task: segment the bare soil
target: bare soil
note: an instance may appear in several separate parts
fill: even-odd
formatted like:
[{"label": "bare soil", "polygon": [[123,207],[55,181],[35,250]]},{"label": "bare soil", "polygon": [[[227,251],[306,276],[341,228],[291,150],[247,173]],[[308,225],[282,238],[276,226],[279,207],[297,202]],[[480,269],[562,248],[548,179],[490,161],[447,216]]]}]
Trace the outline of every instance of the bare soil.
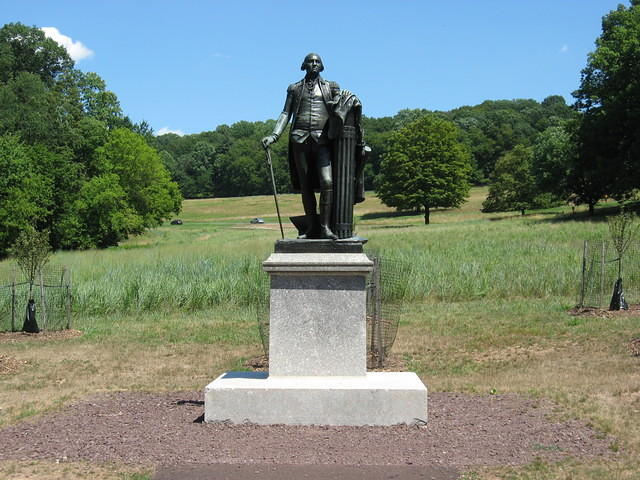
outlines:
[{"label": "bare soil", "polygon": [[82,331],[70,329],[69,330],[51,331],[37,333],[15,332],[0,332],[0,344],[5,343],[15,343],[27,341],[48,341],[63,340],[78,337],[82,335]]},{"label": "bare soil", "polygon": [[627,317],[640,317],[640,304],[630,304],[628,310],[617,310],[609,311],[611,310],[595,307],[586,307],[582,308],[576,307],[570,310],[569,309],[569,314],[575,316],[599,317],[602,318]]},{"label": "bare soil", "polygon": [[514,394],[487,396],[432,392],[429,396],[429,418],[426,424],[383,427],[341,427],[203,423],[203,392],[141,393],[119,392],[95,395],[53,414],[12,425],[0,431],[0,460],[35,460],[110,462],[122,462],[128,464],[174,466],[190,464],[343,465],[415,465],[459,469],[481,466],[506,466],[527,464],[538,458],[553,461],[567,457],[604,458],[617,456],[611,449],[614,439],[593,430],[578,420],[558,420],[557,409],[550,401],[528,398]]}]

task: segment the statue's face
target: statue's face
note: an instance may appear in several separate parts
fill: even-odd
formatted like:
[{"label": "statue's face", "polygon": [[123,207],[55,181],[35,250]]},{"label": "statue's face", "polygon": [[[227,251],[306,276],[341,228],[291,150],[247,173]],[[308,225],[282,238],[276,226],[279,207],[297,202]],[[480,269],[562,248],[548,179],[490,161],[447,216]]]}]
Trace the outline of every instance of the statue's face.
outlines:
[{"label": "statue's face", "polygon": [[314,73],[319,73],[322,69],[322,61],[318,55],[313,54],[309,56],[305,59],[305,69],[307,74]]}]

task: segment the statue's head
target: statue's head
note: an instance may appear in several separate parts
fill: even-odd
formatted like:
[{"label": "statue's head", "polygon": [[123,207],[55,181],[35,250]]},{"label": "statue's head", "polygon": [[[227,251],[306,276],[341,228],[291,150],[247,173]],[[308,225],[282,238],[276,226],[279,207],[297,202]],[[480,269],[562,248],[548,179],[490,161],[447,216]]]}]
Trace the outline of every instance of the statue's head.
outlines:
[{"label": "statue's head", "polygon": [[301,70],[305,71],[306,69],[307,73],[315,72],[314,71],[318,73],[323,71],[324,69],[323,63],[321,58],[318,54],[314,53],[309,53],[305,58],[301,66]]}]

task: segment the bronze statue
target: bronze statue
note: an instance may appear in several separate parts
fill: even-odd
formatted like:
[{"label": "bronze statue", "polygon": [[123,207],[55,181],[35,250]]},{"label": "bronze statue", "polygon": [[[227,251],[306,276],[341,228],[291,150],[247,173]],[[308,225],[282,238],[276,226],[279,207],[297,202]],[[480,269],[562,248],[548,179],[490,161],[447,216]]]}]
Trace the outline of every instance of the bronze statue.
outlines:
[{"label": "bronze statue", "polygon": [[[292,125],[289,141],[289,160],[292,183],[295,190],[300,191],[306,219],[306,229],[298,238],[320,238],[329,239],[346,238],[352,235],[352,219],[353,203],[363,200],[362,168],[366,149],[363,145],[360,125],[361,105],[357,97],[347,90],[341,91],[337,83],[324,80],[319,74],[325,69],[319,54],[309,53],[304,60],[300,68],[307,73],[302,80],[289,86],[283,111],[277,120],[273,133],[263,138],[262,143],[265,148],[279,139],[291,119]],[[319,212],[317,214],[316,190],[320,191]],[[348,168],[337,169],[338,164],[345,164]],[[335,192],[336,181],[340,183],[340,188]]]}]

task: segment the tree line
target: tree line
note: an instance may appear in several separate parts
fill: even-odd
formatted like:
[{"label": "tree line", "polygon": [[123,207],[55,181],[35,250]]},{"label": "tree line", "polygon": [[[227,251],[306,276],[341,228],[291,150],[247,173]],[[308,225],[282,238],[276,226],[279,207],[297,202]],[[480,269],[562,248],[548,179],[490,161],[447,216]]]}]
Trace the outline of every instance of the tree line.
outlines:
[{"label": "tree line", "polygon": [[[366,142],[372,149],[365,170],[365,187],[372,190],[380,170],[382,159],[389,149],[392,135],[423,116],[436,115],[457,125],[456,138],[470,149],[472,156],[471,180],[475,183],[482,183],[487,181],[497,158],[519,144],[532,145],[542,131],[551,126],[557,126],[571,119],[576,114],[561,96],[550,96],[541,103],[534,100],[511,100],[487,101],[477,106],[463,107],[447,112],[434,112],[424,109],[402,110],[393,116],[377,118],[364,116],[363,121]],[[262,122],[239,122],[232,125],[221,125],[214,130],[191,135],[166,134],[152,139],[151,144],[161,152],[162,159],[186,198],[269,194],[271,187],[265,164],[265,154],[258,141],[273,130],[274,120]],[[286,141],[272,145],[279,191],[291,192],[288,174]]]},{"label": "tree line", "polygon": [[490,191],[484,206],[484,211],[513,210],[545,206],[551,201],[568,202],[577,205],[586,204],[592,216],[595,205],[604,198],[610,197],[622,202],[637,200],[640,186],[640,53],[640,0],[631,0],[629,6],[620,5],[602,18],[602,32],[595,42],[596,49],[589,54],[586,65],[581,74],[579,88],[573,93],[575,116],[567,122],[545,129],[532,146],[519,145],[499,158],[490,179]]},{"label": "tree line", "polygon": [[104,80],[94,73],[85,73],[77,69],[64,48],[45,36],[40,29],[12,22],[0,28],[0,173],[0,258],[5,256],[21,232],[32,228],[49,234],[49,241],[54,250],[111,246],[130,235],[160,224],[174,212],[179,212],[182,200],[178,185],[172,180],[157,151],[146,142],[150,131],[146,123],[134,124],[123,114],[116,95],[107,89]]},{"label": "tree line", "polygon": [[[609,197],[624,203],[639,201],[640,180],[640,0],[631,0],[629,6],[621,5],[603,17],[601,34],[581,73],[579,88],[573,94],[575,102],[570,109],[559,96],[549,96],[539,106],[529,101],[487,102],[475,107],[466,107],[443,113],[422,112],[423,116],[392,134],[389,150],[382,155],[381,169],[376,181],[378,194],[386,204],[401,209],[425,207],[425,222],[428,223],[428,209],[433,206],[457,207],[467,194],[470,181],[481,182],[488,181],[489,191],[482,210],[486,212],[519,210],[523,215],[527,209],[548,207],[566,202],[575,205],[586,204],[592,216],[596,203]],[[457,135],[451,126],[457,127],[460,142],[468,147],[467,151],[461,150],[451,160],[453,138]],[[449,189],[443,189],[441,178],[447,178]],[[441,119],[447,119],[452,124],[445,129]],[[442,132],[436,138],[432,137],[435,130]],[[409,112],[420,117],[421,112]]]},{"label": "tree line", "polygon": [[[621,5],[603,18],[602,33],[581,74],[580,87],[574,92],[575,102],[570,107],[562,96],[552,95],[539,102],[529,99],[486,101],[479,105],[465,106],[444,112],[423,109],[403,110],[392,116],[379,118],[363,117],[365,138],[372,150],[365,171],[365,187],[375,190],[385,203],[401,210],[424,209],[428,223],[428,209],[434,207],[455,207],[463,201],[471,184],[489,184],[489,194],[483,206],[485,212],[517,210],[523,213],[528,209],[548,207],[566,202],[576,205],[586,204],[592,214],[596,204],[606,197],[627,200],[636,196],[640,182],[640,170],[637,163],[640,102],[639,77],[640,61],[640,0],[632,0],[629,7]],[[214,131],[180,137],[170,134],[155,138],[152,143],[161,153],[163,161],[187,198],[269,194],[270,186],[259,139],[273,129],[273,120],[263,122],[244,122],[220,126]],[[291,192],[286,161],[286,142],[274,145],[276,180],[280,192]]]},{"label": "tree line", "polygon": [[[540,183],[532,187],[535,200],[527,201],[526,208],[549,206],[561,200],[562,193],[545,193],[558,176],[558,163],[563,164],[568,142],[567,130],[580,116],[560,95],[552,95],[540,102],[530,99],[487,101],[475,106],[465,106],[446,112],[421,109],[405,109],[392,116],[377,118],[364,116],[363,121],[366,142],[372,148],[365,169],[365,187],[376,192],[387,205],[403,210],[425,210],[427,222],[429,208],[459,206],[466,196],[470,184],[506,185],[502,172],[516,177],[519,184],[523,179],[531,182],[532,169],[540,178]],[[244,121],[196,134],[180,136],[169,134],[148,138],[149,143],[160,152],[160,156],[185,198],[225,197],[270,194],[272,188],[260,139],[272,131],[274,119],[262,122]],[[292,192],[288,169],[286,141],[272,145],[277,188],[280,193]],[[486,205],[486,211],[520,209],[524,203],[494,193]],[[534,169],[529,158],[532,151],[540,152]],[[422,142],[425,149],[416,153],[416,146]],[[408,159],[406,154],[410,148],[414,154]],[[424,145],[424,139],[430,139],[430,147]],[[440,150],[433,150],[433,145],[440,145]]]}]

